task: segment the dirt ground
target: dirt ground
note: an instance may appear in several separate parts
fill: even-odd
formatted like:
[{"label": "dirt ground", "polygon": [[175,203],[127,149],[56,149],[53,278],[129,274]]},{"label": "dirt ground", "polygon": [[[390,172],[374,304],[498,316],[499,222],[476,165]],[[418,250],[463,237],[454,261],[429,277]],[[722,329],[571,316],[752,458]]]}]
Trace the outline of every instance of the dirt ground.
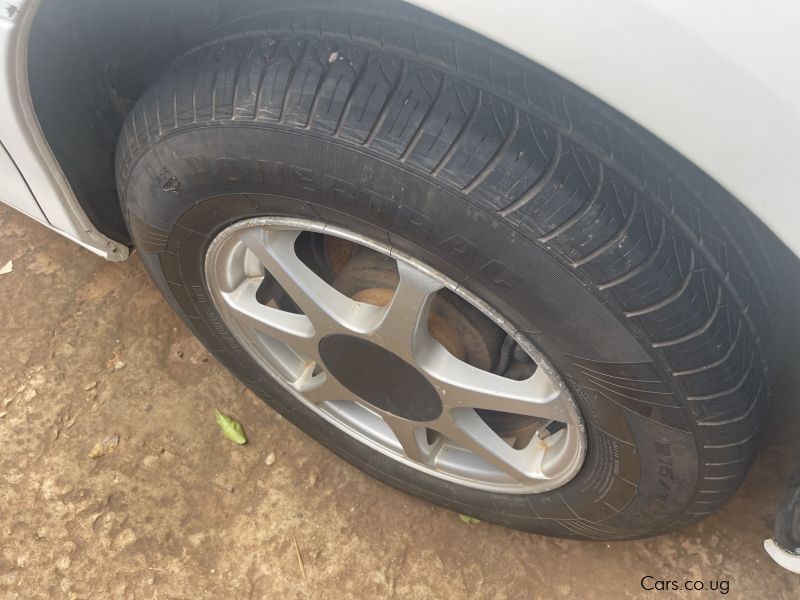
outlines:
[{"label": "dirt ground", "polygon": [[[0,266],[13,259],[13,271],[0,276],[0,598],[556,598],[713,597],[721,591],[663,592],[642,590],[641,579],[729,581],[729,598],[797,598],[800,578],[781,570],[763,553],[762,540],[770,535],[773,515],[798,449],[779,435],[768,435],[759,458],[741,491],[719,514],[688,530],[659,538],[610,544],[574,542],[530,535],[487,524],[466,525],[455,514],[413,498],[368,478],[306,437],[252,395],[196,342],[150,283],[136,256],[122,264],[108,263],[11,210],[0,207]],[[213,420],[215,407],[243,422],[250,441],[241,448],[224,439]],[[115,452],[95,460],[86,456],[96,442],[116,433],[121,438]]]}]

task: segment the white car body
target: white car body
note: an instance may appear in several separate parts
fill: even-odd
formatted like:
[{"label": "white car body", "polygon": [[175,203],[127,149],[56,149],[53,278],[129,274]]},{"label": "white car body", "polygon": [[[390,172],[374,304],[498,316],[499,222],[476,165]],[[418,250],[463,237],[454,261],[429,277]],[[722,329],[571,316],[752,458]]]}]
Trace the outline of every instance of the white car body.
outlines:
[{"label": "white car body", "polygon": [[[800,5],[788,0],[773,1],[767,10],[756,2],[713,0],[706,2],[647,0],[562,1],[534,0],[411,0],[416,5],[473,30],[549,68],[614,107],[694,162],[760,218],[794,253],[800,255],[800,203],[796,201],[795,173],[800,157],[800,73],[795,64],[800,51]],[[0,200],[108,259],[123,260],[128,249],[102,234],[89,222],[47,144],[34,114],[27,85],[26,68],[27,35],[40,0],[12,0],[0,17],[0,139]]]}]

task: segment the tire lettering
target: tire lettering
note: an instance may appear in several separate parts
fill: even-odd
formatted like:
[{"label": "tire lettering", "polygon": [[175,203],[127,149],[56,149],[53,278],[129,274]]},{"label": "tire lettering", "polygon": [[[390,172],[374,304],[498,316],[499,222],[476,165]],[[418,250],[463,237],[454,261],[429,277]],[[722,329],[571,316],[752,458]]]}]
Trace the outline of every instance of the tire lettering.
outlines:
[{"label": "tire lettering", "polygon": [[187,157],[184,160],[192,173],[199,176],[203,176],[211,173],[211,167],[206,157],[198,155]]},{"label": "tire lettering", "polygon": [[444,239],[438,242],[437,246],[443,250],[458,256],[462,259],[463,263],[469,266],[473,265],[478,251],[478,247],[461,236],[462,235],[455,234]]},{"label": "tire lettering", "polygon": [[387,218],[390,210],[394,210],[394,205],[391,199],[367,188],[363,188],[357,191],[355,198],[357,204],[365,204],[369,214],[376,218]]},{"label": "tire lettering", "polygon": [[291,188],[314,192],[316,188],[314,184],[312,171],[309,169],[293,165],[292,164],[289,168]]},{"label": "tire lettering", "polygon": [[440,250],[461,266],[471,268],[479,264],[478,270],[496,284],[510,291],[524,281],[514,274],[511,269],[498,260],[480,257],[480,248],[459,234],[451,235],[436,241],[439,234],[436,223],[430,218],[398,200],[371,189],[325,174],[321,179],[310,169],[297,165],[248,157],[216,157],[212,159],[201,155],[192,155],[183,159],[189,170],[205,182],[215,177],[227,181],[252,181],[287,191],[320,192],[330,202],[364,208],[377,223],[390,223],[399,230],[416,234],[427,240],[433,240]]},{"label": "tire lettering", "polygon": [[493,282],[508,289],[513,289],[523,281],[516,276],[504,265],[499,261],[493,259],[488,261],[484,265],[480,267],[479,271],[488,275]]},{"label": "tire lettering", "polygon": [[669,496],[674,485],[674,480],[673,461],[670,446],[668,443],[656,440],[654,445],[658,463],[659,485],[660,491],[656,492],[656,496],[661,503],[665,503]]},{"label": "tire lettering", "polygon": [[330,176],[326,174],[323,179],[323,192],[326,198],[330,199],[336,202],[354,203],[356,189],[354,185],[348,182]]},{"label": "tire lettering", "polygon": [[425,216],[405,206],[401,205],[394,220],[395,225],[402,230],[408,230],[415,231],[425,237],[425,239],[429,239],[436,228],[435,223]]}]

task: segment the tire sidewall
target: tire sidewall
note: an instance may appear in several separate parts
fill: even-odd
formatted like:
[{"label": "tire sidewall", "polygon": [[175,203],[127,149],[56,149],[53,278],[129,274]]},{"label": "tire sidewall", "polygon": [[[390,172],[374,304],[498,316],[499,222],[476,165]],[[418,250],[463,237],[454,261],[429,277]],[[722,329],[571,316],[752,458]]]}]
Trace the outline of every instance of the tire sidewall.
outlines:
[{"label": "tire sidewall", "polygon": [[[277,126],[244,124],[181,129],[144,151],[124,183],[123,202],[133,237],[149,272],[179,313],[217,358],[262,398],[302,429],[359,468],[392,485],[458,511],[522,529],[581,538],[631,537],[667,527],[691,502],[698,474],[697,450],[687,414],[669,413],[669,426],[660,415],[641,415],[597,393],[581,363],[601,364],[607,376],[625,378],[633,365],[653,362],[644,346],[591,290],[543,247],[494,213],[470,203],[456,191],[406,167],[330,139]],[[394,246],[441,271],[492,306],[543,351],[566,380],[584,417],[588,442],[587,458],[578,476],[556,491],[529,495],[491,493],[449,483],[409,467],[371,449],[336,428],[299,402],[262,372],[223,323],[208,295],[203,262],[207,245],[224,228],[237,221],[256,216],[292,216],[331,223]]]}]

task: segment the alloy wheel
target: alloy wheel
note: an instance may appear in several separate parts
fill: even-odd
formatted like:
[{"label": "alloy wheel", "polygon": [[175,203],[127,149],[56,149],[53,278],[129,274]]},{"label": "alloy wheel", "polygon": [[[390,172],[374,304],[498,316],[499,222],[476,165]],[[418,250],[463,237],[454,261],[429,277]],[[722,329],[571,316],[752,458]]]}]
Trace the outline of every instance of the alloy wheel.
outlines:
[{"label": "alloy wheel", "polygon": [[[206,283],[222,319],[249,354],[292,395],[332,424],[375,450],[430,475],[478,489],[519,494],[552,490],[568,482],[582,466],[586,446],[583,422],[567,387],[545,357],[526,338],[486,303],[429,266],[389,246],[347,230],[319,222],[279,217],[265,217],[243,220],[221,231],[209,245],[205,262]],[[392,280],[349,295],[337,286],[336,271],[365,253]],[[334,250],[319,268],[299,247],[310,239]],[[487,335],[493,356],[485,360],[469,354],[486,328],[495,329],[502,344]],[[474,312],[486,321],[472,328],[459,323]]]}]

